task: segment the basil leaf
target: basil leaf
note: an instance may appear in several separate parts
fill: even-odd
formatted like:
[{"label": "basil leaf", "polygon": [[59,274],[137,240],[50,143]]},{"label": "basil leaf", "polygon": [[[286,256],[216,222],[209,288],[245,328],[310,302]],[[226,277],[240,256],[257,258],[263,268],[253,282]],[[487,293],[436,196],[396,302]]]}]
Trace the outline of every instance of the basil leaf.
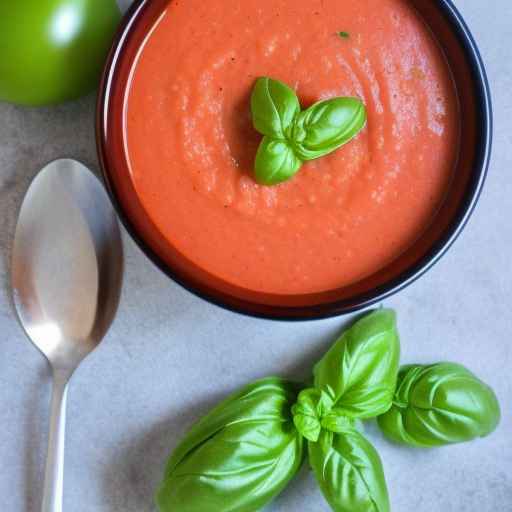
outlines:
[{"label": "basil leaf", "polygon": [[342,409],[334,408],[327,413],[322,417],[321,422],[321,427],[326,430],[337,433],[345,432],[349,427],[354,427],[354,420],[347,417]]},{"label": "basil leaf", "polygon": [[388,494],[382,465],[378,454],[371,444],[355,428],[346,430],[343,434],[334,434],[323,430],[317,443],[308,442],[309,459],[319,485],[325,498],[335,512],[388,512],[390,508]]},{"label": "basil leaf", "polygon": [[255,162],[255,178],[258,183],[266,185],[274,185],[287,180],[293,176],[301,168],[302,160],[298,159],[290,145],[285,141],[275,140],[265,136],[262,141],[257,152]]},{"label": "basil leaf", "polygon": [[407,365],[400,369],[393,407],[386,413],[378,418],[378,423],[383,433],[394,441],[420,447],[431,447],[467,441],[490,434],[498,425],[500,418],[499,404],[493,390],[463,366],[453,363],[438,363],[431,365]]},{"label": "basil leaf", "polygon": [[299,394],[297,402],[292,408],[293,420],[297,429],[307,440],[317,442],[322,426],[322,418],[330,413],[333,403],[332,395],[314,388],[302,390]]},{"label": "basil leaf", "polygon": [[302,113],[296,93],[284,83],[262,76],[256,82],[251,97],[251,108],[254,128],[265,136],[257,152],[255,164],[256,181],[265,185],[273,185],[289,179],[300,169],[303,161],[321,157],[335,150],[353,138],[366,124],[366,110],[364,105],[359,99],[347,97],[330,99],[316,103]]},{"label": "basil leaf", "polygon": [[300,105],[296,93],[292,89],[282,82],[265,77],[262,77],[257,80],[252,92],[251,101],[252,116],[254,128],[259,132],[267,136],[278,139],[285,139],[295,118],[300,111]]},{"label": "basil leaf", "polygon": [[323,390],[332,390],[336,408],[351,418],[370,418],[386,412],[391,406],[397,377],[400,350],[394,310],[380,309],[364,317],[343,333],[334,345],[317,364],[314,369],[314,386]]},{"label": "basil leaf", "polygon": [[253,383],[221,403],[191,429],[169,459],[164,479],[157,492],[156,499],[160,512],[219,512],[223,511],[238,512],[257,511],[279,494],[301,466],[303,458],[303,439],[293,426],[290,409],[297,397],[297,389],[294,384],[274,377]]},{"label": "basil leaf", "polygon": [[355,137],[366,124],[366,108],[360,99],[349,97],[339,97],[318,102],[299,114],[294,124],[292,132],[292,138],[297,156],[303,160],[311,160],[331,153]]}]

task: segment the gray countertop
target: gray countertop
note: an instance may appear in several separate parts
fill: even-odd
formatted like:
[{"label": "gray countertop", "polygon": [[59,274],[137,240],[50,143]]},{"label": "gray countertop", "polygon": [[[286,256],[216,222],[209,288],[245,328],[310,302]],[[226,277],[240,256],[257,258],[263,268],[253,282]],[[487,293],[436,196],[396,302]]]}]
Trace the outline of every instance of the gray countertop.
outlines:
[{"label": "gray countertop", "polygon": [[[74,378],[70,389],[64,509],[73,512],[152,512],[152,495],[167,455],[187,426],[228,393],[256,378],[273,374],[303,377],[347,321],[347,317],[307,323],[281,323],[248,318],[221,309],[196,298],[161,274],[125,235],[126,277],[119,313],[103,344],[83,365]],[[495,143],[489,176],[479,206],[460,239],[435,268],[413,285],[385,303],[398,311],[404,362],[461,361],[496,389],[504,412],[501,425],[492,436],[463,445],[424,451],[395,447],[384,440],[372,423],[366,428],[371,441],[377,446],[384,464],[394,511],[492,512],[512,510],[512,295],[512,50],[512,3],[508,0],[458,0],[458,5],[479,43],[487,68],[494,96]],[[0,103],[0,494],[1,512],[39,511],[46,440],[50,386],[47,364],[24,336],[14,316],[9,295],[9,257],[17,211],[30,180],[41,166],[56,157],[73,156],[97,169],[93,126],[94,100],[92,96],[78,102],[49,109],[24,109]],[[328,511],[309,471],[305,469],[268,511]]]}]

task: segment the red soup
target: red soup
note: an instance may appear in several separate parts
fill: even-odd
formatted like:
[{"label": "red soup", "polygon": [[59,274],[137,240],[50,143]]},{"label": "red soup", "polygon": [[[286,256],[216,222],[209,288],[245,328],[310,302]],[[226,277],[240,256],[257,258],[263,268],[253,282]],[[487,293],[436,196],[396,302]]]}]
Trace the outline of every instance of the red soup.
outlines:
[{"label": "red soup", "polygon": [[[324,291],[350,285],[378,271],[407,250],[432,222],[447,193],[455,164],[459,139],[458,103],[450,71],[441,50],[418,14],[405,0],[367,0],[363,2],[345,2],[338,0],[179,0],[171,1],[147,38],[134,64],[125,106],[126,152],[134,187],[144,209],[164,239],[195,264],[224,281],[251,290],[279,294],[299,294]],[[269,76],[295,87],[303,108],[321,99],[339,96],[357,96],[365,102],[368,114],[367,126],[356,138],[329,156],[305,164],[292,180],[273,187],[259,186],[252,178],[253,161],[261,136],[252,128],[249,97],[258,76]]]}]

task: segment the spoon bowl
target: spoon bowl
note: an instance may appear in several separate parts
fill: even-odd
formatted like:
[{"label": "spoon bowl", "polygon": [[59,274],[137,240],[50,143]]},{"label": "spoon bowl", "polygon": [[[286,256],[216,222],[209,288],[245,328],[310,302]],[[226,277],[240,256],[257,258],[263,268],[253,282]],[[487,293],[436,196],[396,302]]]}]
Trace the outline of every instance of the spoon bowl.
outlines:
[{"label": "spoon bowl", "polygon": [[112,322],[119,302],[123,270],[123,256],[121,236],[116,216],[106,193],[97,178],[81,163],[68,159],[61,159],[48,164],[33,180],[22,204],[16,229],[12,257],[12,276],[13,298],[20,322],[31,341],[47,358],[52,368],[53,380],[51,423],[43,505],[43,512],[60,512],[62,508],[65,415],[67,382],[84,358],[97,347]]},{"label": "spoon bowl", "polygon": [[123,270],[122,245],[117,219],[102,185],[85,166],[73,160],[61,159],[48,164],[33,180],[22,204],[14,240],[12,264],[12,280],[14,301],[21,323],[30,339],[47,358],[54,368],[65,369],[72,372],[78,365],[100,342],[112,321],[118,305]]}]

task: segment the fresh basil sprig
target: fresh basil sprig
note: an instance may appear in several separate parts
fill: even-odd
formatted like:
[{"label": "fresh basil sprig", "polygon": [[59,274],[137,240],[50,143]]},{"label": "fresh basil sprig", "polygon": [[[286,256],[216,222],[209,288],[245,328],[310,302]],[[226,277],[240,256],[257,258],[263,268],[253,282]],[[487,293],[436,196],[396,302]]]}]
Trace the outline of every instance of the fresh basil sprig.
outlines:
[{"label": "fresh basil sprig", "polygon": [[375,449],[355,427],[353,420],[374,417],[387,411],[391,406],[397,378],[400,350],[395,315],[392,310],[380,309],[364,317],[346,330],[314,368],[314,388],[301,391],[292,411],[296,428],[308,441],[309,460],[321,490],[335,512],[360,511],[389,512],[389,500],[382,465]]},{"label": "fresh basil sprig", "polygon": [[407,365],[400,369],[397,387],[392,408],[386,413],[378,418],[378,423],[384,434],[393,440],[402,443],[420,447],[430,447],[462,442],[485,436],[494,431],[500,421],[500,408],[493,390],[464,367],[458,364],[444,362],[430,365]]},{"label": "fresh basil sprig", "polygon": [[264,135],[255,159],[255,177],[258,182],[265,185],[272,185],[288,180],[299,170],[304,161],[315,159],[331,153],[355,137],[366,123],[366,108],[359,98],[341,97],[320,101],[301,112],[300,104],[295,92],[284,83],[267,77],[261,77],[256,81],[251,98],[251,108],[254,128]]},{"label": "fresh basil sprig", "polygon": [[378,453],[357,428],[357,421],[377,416],[379,425],[385,434],[396,441],[416,446],[433,446],[464,441],[488,434],[496,428],[500,417],[499,405],[492,390],[465,368],[453,363],[405,366],[398,372],[400,349],[395,314],[392,310],[380,309],[365,316],[344,332],[314,368],[313,387],[303,388],[278,378],[268,378],[253,383],[220,404],[190,430],[169,459],[164,477],[156,498],[160,512],[256,512],[270,502],[294,476],[302,464],[306,438],[309,461],[323,495],[335,512],[389,512],[390,506],[384,473]]},{"label": "fresh basil sprig", "polygon": [[156,499],[160,512],[242,512],[257,511],[279,494],[301,466],[303,459],[303,439],[293,426],[290,409],[297,396],[297,385],[277,378],[267,378],[250,385],[221,403],[191,429],[175,450],[168,462],[164,478],[157,493]]}]

